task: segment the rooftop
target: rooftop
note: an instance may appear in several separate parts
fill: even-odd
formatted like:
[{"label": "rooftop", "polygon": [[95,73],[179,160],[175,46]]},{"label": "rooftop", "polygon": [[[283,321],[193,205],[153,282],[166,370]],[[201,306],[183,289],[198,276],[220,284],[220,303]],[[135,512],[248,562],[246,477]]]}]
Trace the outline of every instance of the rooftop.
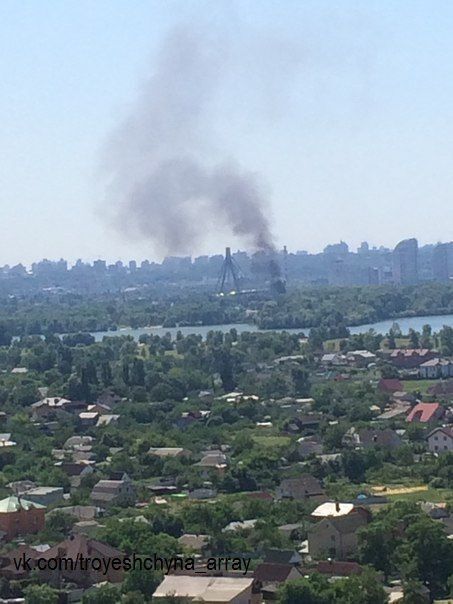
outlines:
[{"label": "rooftop", "polygon": [[321,518],[326,517],[335,517],[344,516],[350,513],[354,509],[354,505],[350,503],[325,502],[317,507],[312,513],[312,516]]},{"label": "rooftop", "polygon": [[10,496],[0,501],[0,513],[7,513],[16,512],[20,510],[20,509],[27,510],[35,508],[36,509],[45,509],[45,506],[14,496]]},{"label": "rooftop", "polygon": [[171,596],[178,598],[189,598],[193,600],[212,603],[217,602],[222,603],[229,602],[251,587],[253,582],[251,578],[215,577],[176,575],[166,575],[163,580],[154,593],[152,598],[159,598]]}]

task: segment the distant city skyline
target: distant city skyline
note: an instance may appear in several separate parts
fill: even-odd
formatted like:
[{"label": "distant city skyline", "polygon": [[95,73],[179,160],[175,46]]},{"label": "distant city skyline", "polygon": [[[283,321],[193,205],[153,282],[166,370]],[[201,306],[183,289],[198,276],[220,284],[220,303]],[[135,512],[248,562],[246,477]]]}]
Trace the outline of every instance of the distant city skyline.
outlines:
[{"label": "distant city skyline", "polygon": [[64,259],[53,261],[45,260],[34,263],[28,269],[21,265],[0,267],[0,290],[4,294],[20,294],[31,289],[43,293],[58,293],[82,290],[86,292],[99,293],[113,290],[126,292],[149,287],[179,288],[189,285],[224,294],[229,292],[262,290],[263,286],[274,293],[283,294],[289,287],[299,284],[319,286],[375,286],[380,285],[413,286],[428,282],[453,282],[453,242],[419,247],[416,238],[401,240],[393,250],[383,247],[372,249],[367,242],[362,242],[357,251],[350,251],[346,242],[341,242],[327,245],[321,254],[310,254],[305,251],[297,250],[293,253],[285,247],[277,253],[266,251],[250,255],[243,251],[232,251],[227,247],[223,254],[196,256],[168,256],[160,263],[130,259],[126,263],[120,260],[110,263],[101,259],[90,262],[79,260],[72,266]]},{"label": "distant city skyline", "polygon": [[[318,253],[330,241],[345,240],[355,250],[364,239],[392,248],[402,239],[417,238],[420,245],[450,240],[453,229],[453,83],[450,74],[453,52],[453,4],[442,1],[434,7],[428,0],[364,2],[353,0],[330,3],[264,0],[258,3],[251,0],[209,2],[205,0],[133,0],[127,3],[108,0],[25,3],[6,0],[1,4],[0,64],[3,82],[0,109],[4,118],[0,135],[2,158],[0,165],[0,265],[28,264],[43,258],[77,260],[147,258],[162,261],[163,253],[136,233],[121,237],[105,217],[106,185],[101,167],[102,148],[113,130],[127,118],[143,85],[156,70],[158,49],[168,33],[182,24],[225,43],[227,59],[219,75],[219,89],[206,108],[205,118],[213,139],[196,141],[203,154],[235,159],[242,168],[258,176],[270,205],[267,214],[277,247]],[[210,219],[203,230],[207,237],[194,242],[188,252],[193,257],[247,247],[216,219]]]},{"label": "distant city skyline", "polygon": [[[105,262],[108,266],[119,262],[126,266],[131,262],[135,262],[139,265],[142,262],[161,264],[170,258],[189,258],[193,261],[199,258],[224,255],[226,249],[220,248],[212,253],[188,254],[171,254],[158,258],[135,256],[130,255],[121,257],[117,256],[107,257],[108,256],[86,257],[76,256],[68,257],[63,256],[35,258],[30,262],[21,261],[17,262],[0,264],[0,268],[6,266],[12,267],[16,265],[22,265],[29,269],[34,264],[47,261],[53,263],[63,261],[67,263],[69,267],[75,266],[78,262],[89,264],[100,261]],[[395,246],[389,246],[377,243],[371,243],[363,239],[356,247],[341,239],[337,241],[326,243],[321,249],[313,251],[301,248],[292,249],[285,244],[275,250],[281,254],[285,248],[289,255],[304,254],[315,256],[321,254],[338,253],[338,248],[346,246],[348,254],[361,254],[369,252],[393,252],[399,245],[413,240],[417,242],[418,249],[439,247],[444,251],[446,246],[453,248],[453,241],[439,241],[422,243],[414,237],[395,242]],[[252,257],[258,251],[237,247],[231,247],[232,254],[246,254]]]}]

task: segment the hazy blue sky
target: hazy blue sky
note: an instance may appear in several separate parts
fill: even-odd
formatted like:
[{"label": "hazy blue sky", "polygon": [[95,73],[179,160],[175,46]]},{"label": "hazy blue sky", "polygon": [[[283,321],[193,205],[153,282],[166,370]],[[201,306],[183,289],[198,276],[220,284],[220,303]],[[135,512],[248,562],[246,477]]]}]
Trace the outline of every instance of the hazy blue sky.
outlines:
[{"label": "hazy blue sky", "polygon": [[[453,3],[449,1],[385,0],[325,0],[248,1],[128,0],[3,0],[0,4],[1,147],[0,166],[0,264],[48,258],[142,258],[156,256],[150,243],[132,237],[126,241],[102,218],[105,186],[99,167],[102,147],[110,133],[130,110],[141,84],[152,74],[156,52],[166,33],[181,22],[228,38],[231,56],[222,86],[210,110],[209,120],[216,144],[245,167],[260,174],[270,198],[276,242],[291,249],[320,250],[326,243],[345,239],[353,248],[365,238],[372,244],[394,245],[399,239],[416,235],[422,243],[451,239],[453,231]],[[191,253],[218,252],[227,244],[238,245],[232,237],[218,233]]]}]

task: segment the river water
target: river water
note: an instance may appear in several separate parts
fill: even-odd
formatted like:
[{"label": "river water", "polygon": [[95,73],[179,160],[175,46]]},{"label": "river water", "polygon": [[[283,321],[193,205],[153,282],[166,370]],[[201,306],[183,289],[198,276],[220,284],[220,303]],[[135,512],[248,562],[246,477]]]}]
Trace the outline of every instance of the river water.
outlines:
[{"label": "river water", "polygon": [[[209,331],[213,330],[227,332],[234,327],[238,333],[246,332],[271,331],[286,331],[290,333],[299,333],[304,332],[307,336],[310,328],[259,330],[256,325],[250,324],[223,324],[225,325],[203,326],[196,326],[173,328],[169,328],[157,326],[138,328],[121,328],[116,331],[96,332],[92,334],[97,341],[101,341],[104,336],[114,336],[129,335],[136,339],[142,334],[152,334],[162,336],[169,332],[174,337],[179,330],[183,335],[196,334],[205,337]],[[445,325],[453,327],[453,315],[435,315],[429,316],[393,319],[383,321],[371,324],[349,327],[352,334],[364,333],[373,328],[377,333],[386,334],[395,322],[400,326],[402,332],[407,333],[410,328],[420,332],[425,324],[429,324],[432,328],[433,332],[438,331]]]}]

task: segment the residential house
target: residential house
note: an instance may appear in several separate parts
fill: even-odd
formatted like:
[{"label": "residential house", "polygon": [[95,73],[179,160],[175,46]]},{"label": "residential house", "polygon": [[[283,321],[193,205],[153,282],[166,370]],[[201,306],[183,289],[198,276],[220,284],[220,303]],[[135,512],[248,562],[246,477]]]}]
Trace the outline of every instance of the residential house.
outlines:
[{"label": "residential house", "polygon": [[24,495],[27,500],[31,502],[45,506],[49,506],[62,501],[63,499],[64,490],[63,487],[39,486],[26,491]]},{"label": "residential house", "polygon": [[377,357],[375,354],[367,350],[356,350],[347,353],[346,356],[348,363],[353,365],[358,368],[365,368],[372,363],[376,361]]},{"label": "residential house", "polygon": [[11,370],[11,374],[24,374],[28,373],[28,368],[24,367],[15,367]]},{"label": "residential house", "polygon": [[79,421],[81,426],[87,428],[95,426],[99,418],[99,413],[95,412],[91,412],[86,411],[79,413],[78,418],[79,416]]},{"label": "residential house", "polygon": [[277,587],[287,581],[292,580],[300,579],[304,577],[302,571],[297,567],[291,564],[269,563],[265,562],[258,565],[255,570],[253,576],[258,588],[263,591],[263,594],[266,599],[267,588],[271,586]]},{"label": "residential house", "polygon": [[434,520],[438,520],[446,518],[450,516],[446,503],[421,502],[420,501],[420,506],[423,511],[427,514]]},{"label": "residential house", "polygon": [[291,549],[284,549],[270,548],[265,550],[264,555],[264,562],[270,564],[276,564],[296,566],[300,565],[302,561],[301,555],[297,552]]},{"label": "residential house", "polygon": [[45,506],[16,496],[10,496],[0,501],[0,533],[7,542],[17,537],[40,532],[45,526]]},{"label": "residential house", "polygon": [[[26,568],[18,568],[18,565],[16,561],[24,558],[31,561],[41,556],[41,549],[25,544],[21,544],[13,549],[4,551],[0,555],[0,576],[8,579],[9,580],[15,580],[26,579],[28,572]],[[19,602],[24,602],[24,600],[20,598]],[[4,602],[9,602],[5,598]]]},{"label": "residential house", "polygon": [[[77,534],[57,544],[41,554],[40,557],[49,560],[57,560],[56,566],[58,570],[38,570],[38,575],[41,580],[52,585],[58,585],[62,579],[80,586],[87,587],[102,582],[118,583],[123,580],[124,574],[122,569],[111,563],[107,566],[108,562],[114,559],[123,560],[125,553],[105,543],[89,538],[83,534]],[[57,562],[64,559],[79,560],[83,558],[99,559],[101,563],[99,570],[95,570],[94,564],[82,569],[80,565],[67,565]]]},{"label": "residential house", "polygon": [[296,416],[286,421],[284,427],[285,431],[291,434],[305,433],[310,432],[314,432],[318,427],[323,418],[323,415],[319,413],[308,413],[308,414]]},{"label": "residential house", "polygon": [[199,391],[198,396],[198,397],[201,401],[209,404],[213,402],[214,398],[214,392],[211,388],[207,390],[203,390]]},{"label": "residential house", "polygon": [[317,559],[334,558],[338,560],[346,560],[354,557],[357,551],[358,545],[357,530],[367,524],[367,520],[362,514],[356,513],[352,513],[341,516],[324,518],[308,530],[308,548],[310,556]]},{"label": "residential house", "polygon": [[356,562],[340,561],[330,559],[326,561],[319,561],[316,567],[316,572],[329,577],[348,577],[354,575],[358,575],[363,572],[363,568]]},{"label": "residential house", "polygon": [[449,452],[453,451],[453,426],[446,426],[444,427],[438,427],[431,431],[427,438],[428,446],[429,451],[436,453],[440,453]]},{"label": "residential house", "polygon": [[203,602],[211,604],[253,604],[261,602],[261,595],[252,593],[253,579],[244,577],[226,577],[178,575],[166,575],[153,594],[153,601],[159,602],[159,598],[172,597],[187,602]]},{"label": "residential house", "polygon": [[445,412],[444,408],[438,403],[419,403],[414,406],[408,415],[405,421],[412,423],[418,422],[423,423],[429,423],[434,422],[440,420],[443,416]]},{"label": "residential house", "polygon": [[376,419],[381,421],[386,420],[392,420],[397,417],[407,414],[410,409],[410,405],[406,403],[399,403],[395,402],[385,409],[381,414],[376,417]]},{"label": "residential house", "polygon": [[60,397],[46,397],[30,405],[32,421],[39,421],[50,417],[54,417],[65,411],[65,407],[70,404],[70,400]]},{"label": "residential house", "polygon": [[394,349],[389,352],[385,351],[382,353],[385,358],[396,367],[399,369],[413,369],[418,367],[425,362],[438,356],[438,352],[431,350],[418,348],[420,349]]},{"label": "residential house", "polygon": [[148,452],[148,454],[158,457],[162,459],[173,458],[179,458],[190,457],[191,453],[190,451],[181,447],[151,447]]},{"label": "residential house", "polygon": [[135,490],[131,480],[126,474],[124,477],[118,480],[100,480],[93,488],[90,495],[90,499],[93,505],[102,508],[107,508],[111,506],[121,506],[134,505],[136,500]]},{"label": "residential house", "polygon": [[318,455],[323,453],[324,448],[322,443],[318,436],[309,436],[298,439],[297,451],[300,458],[303,459],[312,455]]},{"label": "residential house", "polygon": [[277,499],[289,499],[299,501],[304,501],[308,500],[313,501],[321,501],[325,500],[325,492],[318,479],[308,474],[304,474],[296,478],[287,478],[282,480],[276,491]]},{"label": "residential house", "polygon": [[218,450],[204,452],[202,459],[198,463],[194,464],[194,467],[199,468],[203,477],[205,478],[209,478],[211,472],[215,472],[220,475],[224,474],[228,466],[228,460],[226,456],[222,451]]},{"label": "residential house", "polygon": [[453,361],[445,359],[433,358],[421,364],[418,369],[419,373],[419,377],[423,379],[431,379],[448,378],[453,377]]},{"label": "residential house", "polygon": [[121,415],[115,414],[101,414],[103,415],[99,415],[96,423],[96,427],[103,427],[108,426],[113,423],[115,423],[119,420],[120,416]]},{"label": "residential house", "polygon": [[75,449],[81,446],[92,446],[95,441],[94,437],[90,436],[76,436],[71,437],[66,440],[63,446],[66,449]]},{"label": "residential house", "polygon": [[347,360],[346,356],[340,353],[327,353],[321,356],[320,362],[323,366],[327,367],[343,365],[347,365]]},{"label": "residential house", "polygon": [[379,447],[383,449],[393,450],[401,446],[402,441],[400,436],[395,431],[388,428],[382,429],[356,429],[355,427],[351,427],[343,437],[342,442],[343,445],[362,449],[367,449],[375,447]]},{"label": "residential house", "polygon": [[69,477],[71,488],[75,489],[80,487],[82,479],[87,476],[93,473],[94,469],[92,465],[88,463],[80,463],[60,461],[55,463],[54,465],[59,468]]},{"label": "residential house", "polygon": [[107,414],[111,414],[112,410],[110,406],[99,402],[94,403],[96,404],[90,404],[86,406],[86,411],[91,412],[95,412],[99,413],[99,415]]},{"label": "residential house", "polygon": [[188,497],[191,500],[205,500],[214,499],[217,495],[217,490],[212,488],[206,487],[199,487],[201,488],[196,488],[189,492]]},{"label": "residential house", "polygon": [[351,503],[344,503],[336,501],[334,502],[330,501],[326,501],[318,506],[312,513],[311,516],[316,519],[326,518],[331,517],[336,517],[348,515],[354,511],[354,505]]}]

